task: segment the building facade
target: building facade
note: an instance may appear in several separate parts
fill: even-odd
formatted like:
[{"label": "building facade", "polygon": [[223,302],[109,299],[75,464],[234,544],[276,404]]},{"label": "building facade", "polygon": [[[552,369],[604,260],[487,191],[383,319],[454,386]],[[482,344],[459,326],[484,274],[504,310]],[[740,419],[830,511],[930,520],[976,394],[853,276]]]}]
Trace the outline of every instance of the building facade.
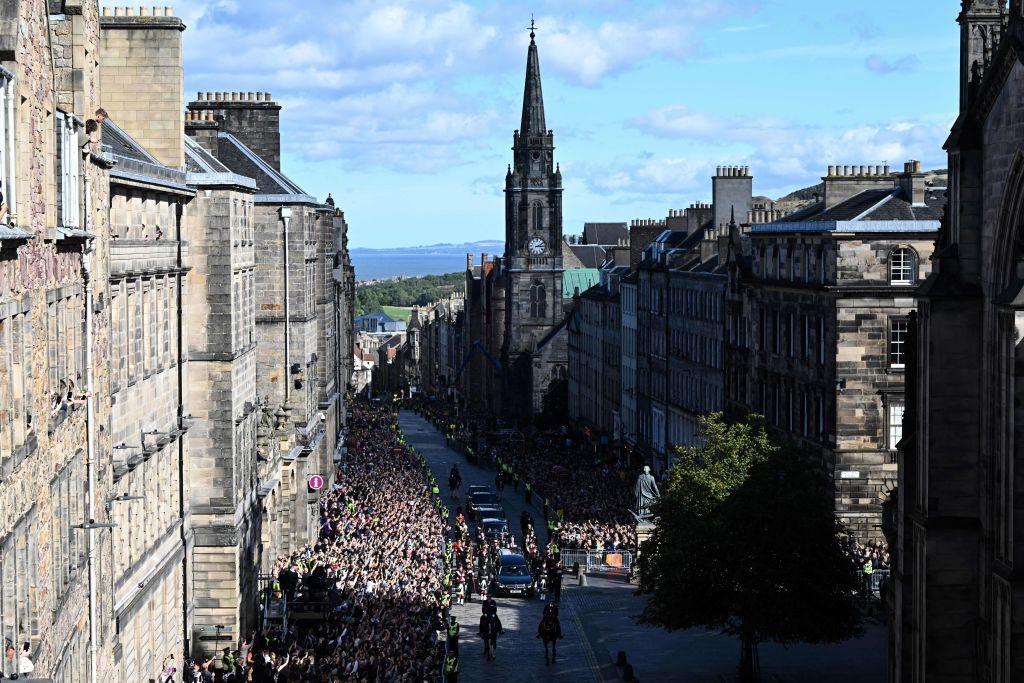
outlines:
[{"label": "building facade", "polygon": [[732,299],[729,306],[727,388],[731,410],[761,413],[776,432],[814,456],[834,486],[837,514],[861,539],[880,538],[882,504],[897,479],[896,445],[901,437],[908,319],[915,307],[914,286],[929,273],[933,244],[945,198],[945,188],[927,186],[918,162],[910,162],[900,174],[883,167],[830,167],[824,181],[824,199],[774,222],[753,225],[743,239],[749,239],[749,257],[731,271],[739,279],[729,290],[745,300]]},{"label": "building facade", "polygon": [[928,681],[1006,683],[1024,678],[1024,584],[1018,570],[1024,549],[1022,525],[1020,407],[1021,275],[1021,236],[1024,178],[1021,93],[1024,89],[1024,3],[989,0],[963,0],[960,16],[960,112],[946,145],[949,156],[949,202],[929,277],[917,291],[919,311],[910,328],[906,413],[901,448],[901,480],[886,527],[895,560],[891,596],[894,614],[890,649],[890,681],[921,683]]},{"label": "building facade", "polygon": [[[110,163],[100,149],[93,113],[99,108],[99,12],[94,2],[19,0],[0,4],[0,240],[0,631],[5,645],[28,643],[37,672],[59,681],[85,679],[93,665],[105,676],[112,672],[95,653],[111,638],[110,622],[90,618],[90,605],[106,616],[112,609],[110,590],[102,590],[102,604],[91,603],[88,596],[111,582],[110,529],[90,527],[88,519],[106,520],[102,509],[110,491],[109,426],[108,319],[95,311],[105,298],[110,234],[106,218]],[[3,674],[14,673],[5,657]]]},{"label": "building facade", "polygon": [[[0,328],[0,568],[0,634],[11,644],[29,643],[36,676],[58,681],[157,679],[165,656],[202,655],[254,628],[258,578],[277,555],[315,536],[304,471],[329,472],[345,417],[342,397],[351,371],[353,273],[348,259],[344,217],[331,203],[267,196],[252,172],[225,162],[200,141],[218,135],[227,116],[182,111],[181,21],[166,9],[99,8],[94,0],[20,0],[0,5]],[[297,394],[294,420],[277,399],[260,354],[276,337],[261,340],[256,318],[260,264],[277,258],[260,257],[259,202],[302,205],[303,229],[295,240],[300,264],[291,274],[306,326],[291,362],[300,365],[289,381]],[[276,136],[263,124],[257,137],[270,150]],[[293,451],[297,461],[313,462],[302,471],[287,461]]]}]

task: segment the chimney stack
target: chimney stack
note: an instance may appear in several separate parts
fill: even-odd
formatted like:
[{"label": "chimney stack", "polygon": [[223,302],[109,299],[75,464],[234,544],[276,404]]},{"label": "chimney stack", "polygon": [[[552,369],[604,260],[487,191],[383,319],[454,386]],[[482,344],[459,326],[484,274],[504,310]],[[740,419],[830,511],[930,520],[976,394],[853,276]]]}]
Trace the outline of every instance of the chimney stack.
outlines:
[{"label": "chimney stack", "polygon": [[220,122],[221,129],[237,138],[276,170],[280,171],[280,105],[272,100],[268,92],[229,91],[216,93],[216,100],[211,100],[208,92],[206,99],[198,98],[187,105],[190,110],[207,111]]},{"label": "chimney stack", "polygon": [[888,170],[889,166],[871,165],[829,165],[827,175],[823,177],[825,209],[829,209],[866,190],[886,188],[893,188],[893,179]]},{"label": "chimney stack", "polygon": [[729,167],[729,173],[716,175],[712,180],[713,196],[711,206],[711,217],[713,229],[717,230],[728,224],[733,215],[739,216],[741,221],[752,208],[752,178],[749,173],[749,167],[745,166]]},{"label": "chimney stack", "polygon": [[904,172],[896,176],[900,188],[906,200],[912,203],[913,206],[923,206],[925,202],[926,191],[927,187],[925,181],[926,174],[921,171],[921,161],[911,160],[904,165]]},{"label": "chimney stack", "polygon": [[[169,7],[137,8],[113,7],[113,17],[107,7],[100,17],[100,90],[98,99],[112,118],[162,164],[179,169],[184,167],[184,132],[185,114],[181,107],[184,94],[181,35],[185,27]],[[159,91],[153,89],[153,83],[159,84]]]}]

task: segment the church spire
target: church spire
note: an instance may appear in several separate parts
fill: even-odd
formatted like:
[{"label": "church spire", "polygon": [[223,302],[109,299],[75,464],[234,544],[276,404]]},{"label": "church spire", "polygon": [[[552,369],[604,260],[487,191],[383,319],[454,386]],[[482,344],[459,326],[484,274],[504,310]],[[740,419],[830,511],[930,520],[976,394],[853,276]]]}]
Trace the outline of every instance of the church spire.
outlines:
[{"label": "church spire", "polygon": [[531,20],[530,34],[531,40],[529,47],[525,81],[522,117],[520,133],[523,137],[546,134],[547,130],[544,111],[538,51],[535,39],[536,22]]}]

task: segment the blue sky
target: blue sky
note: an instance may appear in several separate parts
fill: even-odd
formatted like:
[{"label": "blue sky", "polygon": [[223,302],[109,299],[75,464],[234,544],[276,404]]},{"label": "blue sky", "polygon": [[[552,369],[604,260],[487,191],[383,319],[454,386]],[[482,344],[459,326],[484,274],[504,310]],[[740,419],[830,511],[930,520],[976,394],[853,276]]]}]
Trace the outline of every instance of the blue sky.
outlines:
[{"label": "blue sky", "polygon": [[535,0],[531,3],[436,0],[305,0],[284,4],[276,0],[179,0],[175,10],[189,26],[185,34],[186,92],[269,90],[282,105],[283,166],[295,181],[321,198],[331,191],[348,216],[351,246],[379,247],[502,238],[504,228],[502,188],[514,130],[519,122],[530,13],[535,12],[548,123],[553,130],[565,185],[565,232],[580,232],[583,222],[665,217],[668,210],[711,198],[709,177],[717,164],[749,165],[755,178],[755,193],[774,197],[817,181],[829,163],[869,164],[920,159],[926,167],[946,167],[941,145],[957,110],[957,0],[863,0],[853,3],[784,0]]}]

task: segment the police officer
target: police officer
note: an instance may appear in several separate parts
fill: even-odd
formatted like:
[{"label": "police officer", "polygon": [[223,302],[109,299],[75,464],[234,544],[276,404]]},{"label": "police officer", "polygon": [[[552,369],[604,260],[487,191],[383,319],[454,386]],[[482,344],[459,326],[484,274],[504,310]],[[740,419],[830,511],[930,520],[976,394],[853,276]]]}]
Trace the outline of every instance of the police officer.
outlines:
[{"label": "police officer", "polygon": [[450,616],[450,622],[447,627],[447,643],[449,652],[457,655],[459,651],[459,637],[460,627],[455,616]]},{"label": "police officer", "polygon": [[457,683],[458,679],[459,667],[460,662],[457,653],[449,653],[446,658],[444,670],[447,683]]}]

